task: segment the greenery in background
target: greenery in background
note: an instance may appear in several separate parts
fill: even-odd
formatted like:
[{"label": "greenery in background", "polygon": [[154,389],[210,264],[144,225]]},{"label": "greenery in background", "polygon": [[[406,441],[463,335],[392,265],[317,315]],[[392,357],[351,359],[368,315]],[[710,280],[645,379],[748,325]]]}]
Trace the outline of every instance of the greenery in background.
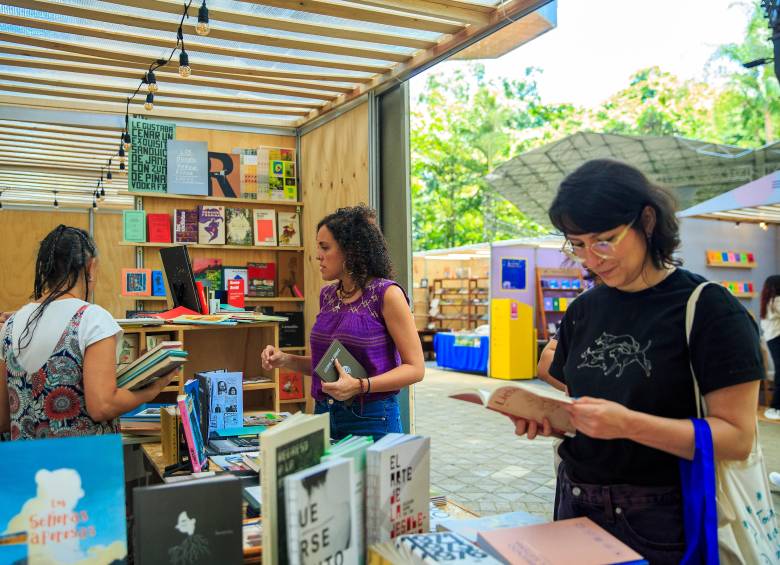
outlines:
[{"label": "greenery in background", "polygon": [[541,70],[528,68],[521,79],[486,80],[483,66],[471,64],[452,73],[432,75],[414,107],[411,124],[413,228],[415,250],[438,249],[545,233],[543,227],[531,221],[513,205],[491,190],[484,177],[500,163],[520,154],[582,130],[634,135],[674,135],[714,142],[755,148],[776,140],[780,132],[780,89],[771,64],[751,69],[742,69],[740,63],[772,55],[770,32],[758,2],[754,0],[745,40],[740,44],[723,45],[715,51],[708,70],[712,80],[707,83],[683,80],[657,67],[641,70],[632,77],[628,86],[594,109],[579,108],[569,104],[545,104],[538,95],[537,82]]}]

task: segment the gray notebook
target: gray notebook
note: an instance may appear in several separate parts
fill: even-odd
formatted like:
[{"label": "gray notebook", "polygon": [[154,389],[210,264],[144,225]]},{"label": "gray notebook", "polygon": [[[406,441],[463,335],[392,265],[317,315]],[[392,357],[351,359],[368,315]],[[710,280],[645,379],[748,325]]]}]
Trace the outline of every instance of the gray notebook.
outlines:
[{"label": "gray notebook", "polygon": [[354,358],[343,344],[335,338],[315,368],[315,371],[322,380],[328,382],[333,382],[338,380],[339,376],[334,363],[334,359],[338,359],[344,370],[350,375],[355,378],[365,378],[368,376],[366,371],[362,365]]}]

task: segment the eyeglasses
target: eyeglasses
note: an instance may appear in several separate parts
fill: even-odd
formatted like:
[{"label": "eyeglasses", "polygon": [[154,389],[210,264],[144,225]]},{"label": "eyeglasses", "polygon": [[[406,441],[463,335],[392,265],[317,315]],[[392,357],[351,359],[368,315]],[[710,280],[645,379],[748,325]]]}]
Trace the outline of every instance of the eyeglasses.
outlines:
[{"label": "eyeglasses", "polygon": [[585,263],[588,248],[595,255],[602,259],[608,259],[614,257],[617,251],[617,247],[626,236],[636,220],[635,218],[616,236],[610,240],[602,241],[596,241],[587,245],[574,245],[571,241],[567,239],[562,246],[561,251],[574,261],[580,263]]}]

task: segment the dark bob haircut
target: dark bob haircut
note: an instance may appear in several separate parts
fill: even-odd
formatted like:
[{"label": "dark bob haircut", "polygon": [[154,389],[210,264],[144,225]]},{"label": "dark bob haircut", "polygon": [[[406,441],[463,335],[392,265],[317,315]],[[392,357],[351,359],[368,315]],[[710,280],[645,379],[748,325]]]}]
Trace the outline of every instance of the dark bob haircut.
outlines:
[{"label": "dark bob haircut", "polygon": [[606,159],[597,159],[586,162],[563,180],[549,210],[549,216],[553,225],[567,236],[605,232],[636,220],[632,228],[644,237],[646,232],[640,215],[648,205],[655,211],[656,221],[652,232],[647,238],[648,252],[654,266],[658,269],[682,264],[674,255],[680,243],[678,222],[675,214],[676,204],[673,196],[665,189],[652,183],[635,167],[619,161]]},{"label": "dark bob haircut", "polygon": [[347,272],[358,287],[363,289],[370,277],[391,279],[394,275],[386,241],[377,223],[376,211],[362,204],[356,206],[341,208],[325,217],[317,224],[317,232],[324,226],[328,228],[344,254]]}]

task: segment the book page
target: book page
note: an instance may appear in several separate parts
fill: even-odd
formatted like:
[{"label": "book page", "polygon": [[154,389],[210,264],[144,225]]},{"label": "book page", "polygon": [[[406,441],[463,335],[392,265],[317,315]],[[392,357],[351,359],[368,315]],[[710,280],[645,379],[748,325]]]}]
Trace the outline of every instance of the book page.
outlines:
[{"label": "book page", "polygon": [[553,429],[565,432],[574,433],[575,429],[564,406],[572,403],[572,399],[563,393],[552,388],[548,390],[528,385],[513,384],[496,389],[492,394],[487,404],[488,408],[507,414],[541,423],[544,418],[548,419]]}]

